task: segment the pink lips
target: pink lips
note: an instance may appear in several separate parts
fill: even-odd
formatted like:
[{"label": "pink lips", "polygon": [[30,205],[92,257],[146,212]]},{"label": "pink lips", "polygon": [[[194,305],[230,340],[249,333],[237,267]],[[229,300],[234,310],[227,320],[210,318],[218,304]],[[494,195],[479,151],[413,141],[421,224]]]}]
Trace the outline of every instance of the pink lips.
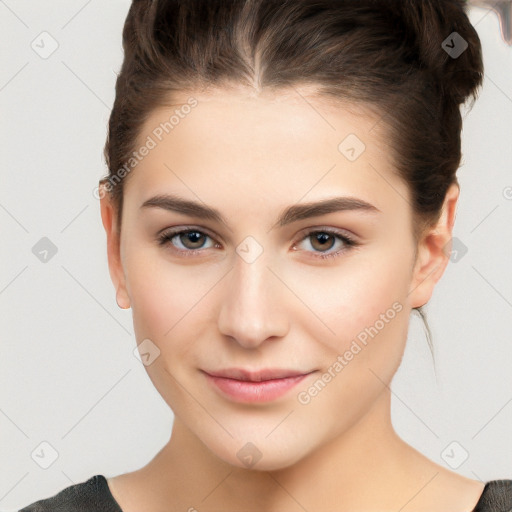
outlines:
[{"label": "pink lips", "polygon": [[282,396],[306,377],[310,372],[306,372],[302,373],[296,370],[274,369],[267,369],[256,372],[234,368],[215,372],[204,372],[209,383],[211,384],[224,395],[238,402],[252,403],[257,402],[264,402],[274,400]]}]

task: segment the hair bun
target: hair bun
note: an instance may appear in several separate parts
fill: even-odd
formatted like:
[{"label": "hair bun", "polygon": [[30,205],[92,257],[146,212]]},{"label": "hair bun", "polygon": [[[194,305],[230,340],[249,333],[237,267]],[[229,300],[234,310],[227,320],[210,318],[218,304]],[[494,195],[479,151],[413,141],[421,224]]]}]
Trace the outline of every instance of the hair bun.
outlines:
[{"label": "hair bun", "polygon": [[420,66],[432,74],[433,78],[442,89],[444,93],[450,96],[458,104],[464,103],[468,96],[476,97],[476,93],[483,81],[483,65],[480,40],[478,35],[467,16],[461,16],[467,9],[467,2],[463,0],[403,0],[401,12],[404,22],[407,42],[416,54]]}]

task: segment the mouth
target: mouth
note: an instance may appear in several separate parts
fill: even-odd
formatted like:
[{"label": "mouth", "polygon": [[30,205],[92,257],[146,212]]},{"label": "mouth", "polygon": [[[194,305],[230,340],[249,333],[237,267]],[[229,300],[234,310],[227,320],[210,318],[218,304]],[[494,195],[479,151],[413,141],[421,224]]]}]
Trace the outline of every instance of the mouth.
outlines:
[{"label": "mouth", "polygon": [[305,378],[316,371],[301,371],[286,369],[268,369],[257,371],[253,371],[237,368],[232,368],[224,370],[208,372],[201,370],[205,376],[210,385],[225,398],[228,398],[236,402],[251,403],[272,401],[283,396]]},{"label": "mouth", "polygon": [[311,371],[303,371],[291,369],[271,368],[256,370],[251,370],[240,368],[229,368],[221,370],[204,372],[212,376],[226,378],[235,379],[241,381],[246,381],[257,382],[301,376],[311,373]]}]

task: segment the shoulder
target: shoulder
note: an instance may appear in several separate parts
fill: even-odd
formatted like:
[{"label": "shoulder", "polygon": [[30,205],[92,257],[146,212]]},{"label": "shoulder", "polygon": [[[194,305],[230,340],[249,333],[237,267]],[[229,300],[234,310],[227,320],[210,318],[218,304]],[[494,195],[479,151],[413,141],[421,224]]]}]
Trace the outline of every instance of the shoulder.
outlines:
[{"label": "shoulder", "polygon": [[96,475],[84,482],[72,485],[62,490],[54,496],[40,500],[21,509],[17,512],[96,512],[101,505],[101,512],[123,512],[113,498],[109,490],[107,482],[103,475]]},{"label": "shoulder", "polygon": [[475,508],[470,512],[512,512],[512,479],[502,479],[498,480],[491,480],[486,483],[482,494]]}]

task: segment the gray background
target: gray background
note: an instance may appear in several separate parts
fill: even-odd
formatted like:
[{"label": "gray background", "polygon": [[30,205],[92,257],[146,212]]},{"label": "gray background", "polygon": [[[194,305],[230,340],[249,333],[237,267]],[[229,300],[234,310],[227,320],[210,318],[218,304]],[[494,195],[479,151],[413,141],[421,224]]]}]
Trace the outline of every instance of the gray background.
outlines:
[{"label": "gray background", "polygon": [[[122,62],[121,32],[130,1],[68,0],[56,1],[0,0],[0,35],[2,50],[0,73],[1,132],[0,245],[0,376],[0,509],[8,512],[100,473],[108,477],[143,467],[168,439],[174,416],[155,390],[141,363],[133,354],[135,346],[130,310],[119,310],[108,271],[105,238],[94,188],[107,169],[102,154],[108,117],[114,97],[115,74]],[[497,18],[491,11],[472,7],[469,15],[482,40],[486,70],[485,84],[479,100],[465,118],[463,137],[463,161],[459,174],[461,192],[454,234],[468,249],[466,254],[451,262],[426,309],[436,350],[437,380],[420,319],[412,314],[407,350],[393,384],[392,416],[396,430],[406,441],[433,460],[464,475],[481,480],[512,478],[512,345],[509,327],[512,319],[512,50],[501,40]],[[46,236],[59,251],[44,264],[31,249]],[[51,49],[51,37],[39,35],[46,30],[59,46],[47,59],[36,53]],[[52,448],[59,455],[52,464]]]}]

